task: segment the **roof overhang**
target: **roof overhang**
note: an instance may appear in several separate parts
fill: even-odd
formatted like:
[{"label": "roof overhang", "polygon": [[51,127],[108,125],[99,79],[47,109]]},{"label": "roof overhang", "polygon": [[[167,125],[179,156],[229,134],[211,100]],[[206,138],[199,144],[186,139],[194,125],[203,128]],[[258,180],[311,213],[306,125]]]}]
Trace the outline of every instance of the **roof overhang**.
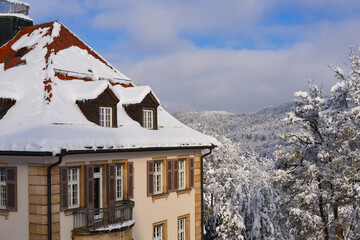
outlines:
[{"label": "roof overhang", "polygon": [[[213,149],[217,147],[218,146],[211,144],[213,145],[191,146],[185,146],[163,147],[155,147],[137,148],[115,149],[100,149],[78,150],[66,150],[65,148],[65,155],[90,154],[111,153],[120,153],[143,152],[160,151],[183,150],[194,150],[199,149],[197,150],[208,149]],[[0,151],[0,156],[36,156],[40,157],[49,156],[54,156],[53,152],[47,151]],[[60,154],[56,154],[56,156],[58,155]]]}]

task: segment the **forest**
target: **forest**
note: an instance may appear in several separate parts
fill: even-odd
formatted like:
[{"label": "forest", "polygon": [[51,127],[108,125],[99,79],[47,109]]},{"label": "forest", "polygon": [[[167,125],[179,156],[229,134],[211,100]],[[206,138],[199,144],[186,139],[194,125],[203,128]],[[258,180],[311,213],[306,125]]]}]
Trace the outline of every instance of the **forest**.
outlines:
[{"label": "forest", "polygon": [[214,152],[204,162],[204,229],[205,239],[253,240],[260,239],[359,239],[360,233],[360,102],[360,67],[359,50],[351,47],[347,65],[349,69],[348,74],[338,67],[329,66],[338,80],[328,93],[324,93],[321,87],[317,86],[315,81],[308,79],[308,92],[296,92],[294,102],[266,108],[252,114],[236,114],[225,112],[190,111],[175,113],[176,117],[185,124],[199,131],[217,138],[220,144]]}]

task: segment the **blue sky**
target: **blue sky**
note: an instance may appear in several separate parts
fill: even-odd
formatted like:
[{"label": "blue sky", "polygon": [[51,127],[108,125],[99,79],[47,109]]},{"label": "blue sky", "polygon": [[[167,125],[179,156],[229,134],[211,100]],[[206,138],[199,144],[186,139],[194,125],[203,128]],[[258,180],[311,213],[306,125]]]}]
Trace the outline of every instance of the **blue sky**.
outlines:
[{"label": "blue sky", "polygon": [[150,85],[168,111],[173,112],[184,110],[223,110],[236,113],[252,112],[267,106],[293,101],[293,92],[307,89],[306,80],[311,77],[326,90],[337,81],[327,65],[338,65],[346,69],[345,65],[350,46],[360,44],[360,1],[356,0],[186,0],[101,0],[26,0],[31,6],[30,16],[36,24],[56,20],[60,21],[138,85]]}]

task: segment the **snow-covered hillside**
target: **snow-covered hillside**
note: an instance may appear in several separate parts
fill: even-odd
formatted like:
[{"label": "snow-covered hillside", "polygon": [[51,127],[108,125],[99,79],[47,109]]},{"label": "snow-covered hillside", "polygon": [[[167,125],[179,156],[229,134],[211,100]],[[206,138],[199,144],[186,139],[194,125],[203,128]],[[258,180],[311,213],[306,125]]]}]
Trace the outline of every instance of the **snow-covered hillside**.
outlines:
[{"label": "snow-covered hillside", "polygon": [[249,114],[237,114],[215,111],[193,111],[176,113],[175,117],[185,124],[199,131],[215,137],[219,142],[218,148],[204,162],[204,194],[205,240],[218,239],[288,239],[286,224],[282,224],[286,218],[279,209],[281,207],[278,196],[278,192],[271,187],[271,180],[275,164],[275,158],[274,153],[278,145],[285,145],[280,136],[294,128],[284,124],[283,120],[288,112],[293,108],[293,104],[289,103],[263,109],[257,112]]},{"label": "snow-covered hillside", "polygon": [[286,113],[290,111],[293,106],[293,103],[286,103],[281,105],[265,108],[254,113],[246,114],[237,114],[220,111],[188,111],[175,113],[176,118],[188,126],[206,134],[216,137],[220,140],[225,137],[230,141],[237,146],[236,151],[242,155],[253,151],[263,157],[274,158],[273,154],[277,145],[284,144],[280,137],[283,134],[292,130],[293,126],[285,125],[282,120],[285,118]]}]

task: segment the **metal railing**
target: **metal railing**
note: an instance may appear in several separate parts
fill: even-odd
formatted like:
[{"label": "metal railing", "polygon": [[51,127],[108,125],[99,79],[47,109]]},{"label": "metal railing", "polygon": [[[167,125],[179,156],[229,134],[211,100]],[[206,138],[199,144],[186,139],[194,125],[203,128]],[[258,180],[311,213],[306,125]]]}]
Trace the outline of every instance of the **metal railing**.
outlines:
[{"label": "metal railing", "polygon": [[87,209],[82,209],[84,208],[74,210],[74,230],[80,230],[85,231],[94,230],[105,227],[111,225],[120,224],[126,221],[133,219],[133,212],[134,202],[129,200],[125,200],[122,204],[118,206],[105,208]]}]

